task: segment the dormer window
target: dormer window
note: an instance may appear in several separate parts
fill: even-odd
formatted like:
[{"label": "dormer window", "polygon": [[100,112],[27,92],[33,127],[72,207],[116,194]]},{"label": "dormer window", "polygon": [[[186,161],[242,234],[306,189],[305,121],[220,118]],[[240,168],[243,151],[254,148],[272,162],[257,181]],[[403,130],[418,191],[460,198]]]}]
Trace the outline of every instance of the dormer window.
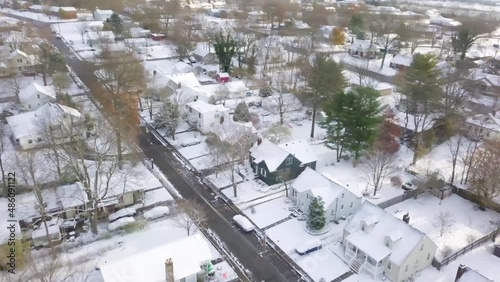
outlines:
[{"label": "dormer window", "polygon": [[366,225],[367,224],[363,223],[361,225],[361,230],[366,232],[366,231],[367,227],[366,229]]},{"label": "dormer window", "polygon": [[386,237],[385,240],[385,245],[387,248],[391,248],[391,245],[392,243],[389,237]]}]

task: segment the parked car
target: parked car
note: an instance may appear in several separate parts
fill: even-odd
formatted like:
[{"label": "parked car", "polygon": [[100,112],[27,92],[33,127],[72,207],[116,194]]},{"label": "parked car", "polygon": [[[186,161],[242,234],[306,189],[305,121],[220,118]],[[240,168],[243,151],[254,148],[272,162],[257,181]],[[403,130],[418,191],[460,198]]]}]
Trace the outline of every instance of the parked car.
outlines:
[{"label": "parked car", "polygon": [[197,63],[197,61],[195,57],[193,56],[189,56],[188,59],[190,63]]},{"label": "parked car", "polygon": [[108,218],[109,221],[112,222],[121,218],[136,215],[137,211],[133,208],[125,208],[120,210],[119,210],[116,212],[109,215]]},{"label": "parked car", "polygon": [[296,247],[295,251],[300,255],[305,255],[309,253],[313,252],[322,248],[322,242],[318,239],[312,239],[303,243]]},{"label": "parked car", "polygon": [[144,213],[143,216],[148,220],[153,220],[158,218],[163,217],[169,214],[169,208],[165,206],[158,206]]},{"label": "parked car", "polygon": [[55,35],[55,38],[57,39],[61,39],[63,38],[59,35]]},{"label": "parked car", "polygon": [[196,145],[201,143],[201,141],[197,139],[194,139],[190,140],[182,141],[181,144],[182,147],[186,147]]},{"label": "parked car", "polygon": [[107,228],[110,231],[118,230],[128,224],[134,223],[135,221],[136,220],[132,217],[123,217],[109,224]]},{"label": "parked car", "polygon": [[233,217],[233,221],[245,232],[250,232],[254,230],[255,228],[253,224],[245,217],[241,215],[236,215]]}]

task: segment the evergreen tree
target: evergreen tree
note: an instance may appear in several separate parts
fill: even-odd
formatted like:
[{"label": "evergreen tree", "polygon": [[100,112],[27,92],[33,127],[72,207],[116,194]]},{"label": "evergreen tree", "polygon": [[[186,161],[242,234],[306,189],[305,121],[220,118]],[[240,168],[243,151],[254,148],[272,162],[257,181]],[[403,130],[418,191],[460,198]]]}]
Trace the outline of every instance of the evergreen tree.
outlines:
[{"label": "evergreen tree", "polygon": [[320,230],[324,228],[326,224],[326,220],[324,207],[324,203],[321,197],[315,197],[311,202],[309,206],[307,225],[308,229],[313,230]]},{"label": "evergreen tree", "polygon": [[215,36],[213,45],[215,53],[219,61],[221,71],[226,72],[230,71],[231,64],[232,58],[236,55],[238,45],[236,40],[228,33],[220,32]]},{"label": "evergreen tree", "polygon": [[250,113],[247,104],[244,102],[240,102],[236,107],[235,112],[234,110],[233,120],[237,122],[249,122],[250,120]]},{"label": "evergreen tree", "polygon": [[414,151],[413,164],[415,164],[417,159],[418,153],[421,149],[422,139],[422,133],[433,125],[436,115],[443,110],[442,104],[443,92],[441,87],[440,72],[436,67],[437,60],[433,55],[427,54],[428,55],[415,54],[411,66],[406,70],[402,81],[399,86],[399,90],[406,98],[402,106],[409,118],[410,113],[412,117],[407,120],[413,124],[413,149]]},{"label": "evergreen tree", "polygon": [[123,22],[119,15],[115,13],[113,13],[106,21],[105,25],[105,29],[111,31],[116,35],[122,34],[124,30],[123,23]]},{"label": "evergreen tree", "polygon": [[346,82],[342,72],[343,70],[342,66],[331,59],[327,59],[324,55],[318,54],[315,58],[314,63],[307,77],[307,84],[309,89],[304,98],[308,100],[313,105],[312,120],[312,124],[310,137],[314,138],[314,130],[317,107],[320,103],[324,103],[332,99],[336,94],[341,93],[346,85]]},{"label": "evergreen tree", "polygon": [[336,161],[340,162],[343,153],[344,145],[344,131],[345,133],[344,125],[346,122],[346,118],[344,108],[345,108],[344,104],[347,100],[345,92],[339,93],[329,101],[322,106],[326,114],[326,118],[322,125],[326,128],[327,132],[327,136],[325,144],[327,147],[336,151]]}]

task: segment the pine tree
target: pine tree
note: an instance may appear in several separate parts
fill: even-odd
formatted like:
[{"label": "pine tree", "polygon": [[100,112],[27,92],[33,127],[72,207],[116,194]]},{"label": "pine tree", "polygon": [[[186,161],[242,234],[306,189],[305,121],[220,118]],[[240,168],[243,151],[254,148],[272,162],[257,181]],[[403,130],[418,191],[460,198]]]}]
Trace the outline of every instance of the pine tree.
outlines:
[{"label": "pine tree", "polygon": [[249,122],[250,120],[250,113],[247,104],[244,102],[240,102],[236,107],[235,112],[234,110],[233,120],[237,122]]},{"label": "pine tree", "polygon": [[110,30],[116,35],[122,34],[124,29],[123,26],[123,22],[119,15],[115,13],[113,13],[106,21],[105,26],[107,30]]},{"label": "pine tree", "polygon": [[307,225],[308,229],[313,230],[320,230],[324,228],[326,224],[326,220],[324,207],[324,203],[321,197],[315,197],[311,202],[309,206]]}]

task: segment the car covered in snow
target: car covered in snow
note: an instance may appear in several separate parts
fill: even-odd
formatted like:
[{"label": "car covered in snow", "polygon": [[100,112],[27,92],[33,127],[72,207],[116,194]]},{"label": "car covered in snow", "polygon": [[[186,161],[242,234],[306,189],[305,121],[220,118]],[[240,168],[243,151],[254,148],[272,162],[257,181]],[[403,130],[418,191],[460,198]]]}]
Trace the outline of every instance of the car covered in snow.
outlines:
[{"label": "car covered in snow", "polygon": [[245,232],[250,232],[254,230],[255,228],[255,226],[245,217],[241,215],[236,215],[233,217],[233,221]]},{"label": "car covered in snow", "polygon": [[163,217],[169,214],[169,208],[165,206],[158,206],[148,211],[143,214],[144,218],[148,220],[153,220],[158,218]]},{"label": "car covered in snow", "polygon": [[137,211],[133,208],[125,208],[120,210],[119,210],[116,212],[109,215],[108,218],[109,221],[112,222],[119,219],[123,217],[126,217],[136,215]]},{"label": "car covered in snow", "polygon": [[322,248],[322,242],[318,239],[312,239],[303,243],[296,247],[295,251],[300,255],[305,255],[320,249]]},{"label": "car covered in snow", "polygon": [[132,217],[123,217],[109,224],[107,228],[110,231],[114,231],[119,229],[127,225],[135,222],[135,219]]}]

